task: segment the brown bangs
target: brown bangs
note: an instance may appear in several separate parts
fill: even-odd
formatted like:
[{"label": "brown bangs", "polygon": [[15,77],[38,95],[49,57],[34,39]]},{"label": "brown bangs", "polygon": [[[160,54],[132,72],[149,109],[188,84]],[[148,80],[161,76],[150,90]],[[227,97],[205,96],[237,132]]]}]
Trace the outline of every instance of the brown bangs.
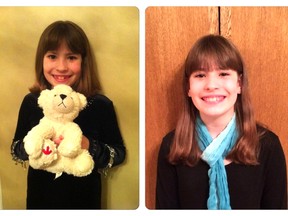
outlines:
[{"label": "brown bangs", "polygon": [[195,45],[188,55],[186,62],[186,67],[185,69],[187,78],[188,76],[189,78],[191,74],[196,71],[210,71],[216,69],[230,69],[234,70],[238,72],[238,74],[243,74],[243,69],[242,60],[240,54],[236,48],[221,37],[216,37],[212,35],[208,35],[210,36],[205,37],[198,41],[197,41]]},{"label": "brown bangs", "polygon": [[47,31],[47,33],[43,42],[43,49],[44,53],[45,53],[50,50],[57,50],[62,43],[65,42],[67,46],[71,51],[71,52],[79,54],[83,57],[86,55],[86,50],[85,43],[86,41],[78,31],[74,30],[78,27],[73,25],[75,24],[67,25],[68,21],[59,21],[56,26]]}]

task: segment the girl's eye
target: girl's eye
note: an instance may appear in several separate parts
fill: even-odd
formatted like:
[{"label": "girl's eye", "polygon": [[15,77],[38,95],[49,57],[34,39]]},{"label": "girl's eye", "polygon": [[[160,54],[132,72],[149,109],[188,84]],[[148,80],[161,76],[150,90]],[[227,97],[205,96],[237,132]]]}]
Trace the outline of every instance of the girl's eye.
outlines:
[{"label": "girl's eye", "polygon": [[205,74],[197,73],[199,74],[195,74],[194,77],[197,78],[204,78],[205,76]]},{"label": "girl's eye", "polygon": [[74,60],[78,59],[77,56],[68,56],[69,61],[70,60]]},{"label": "girl's eye", "polygon": [[226,72],[222,72],[218,75],[220,76],[224,76],[223,77],[231,75],[230,74]]},{"label": "girl's eye", "polygon": [[56,59],[56,55],[52,54],[47,55],[48,58],[54,60],[52,59]]}]

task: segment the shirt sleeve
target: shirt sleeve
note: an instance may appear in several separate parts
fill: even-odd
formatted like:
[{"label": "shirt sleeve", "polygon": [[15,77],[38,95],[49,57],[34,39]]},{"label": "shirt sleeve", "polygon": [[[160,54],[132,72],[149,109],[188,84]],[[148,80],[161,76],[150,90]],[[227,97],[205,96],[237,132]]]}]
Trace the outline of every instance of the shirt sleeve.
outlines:
[{"label": "shirt sleeve", "polygon": [[[96,99],[93,103],[88,112],[88,116],[91,116],[90,123],[88,123],[88,128],[84,129],[84,135],[88,138],[90,142],[89,149],[90,154],[92,155],[95,162],[95,166],[100,169],[105,168],[110,168],[118,165],[122,163],[126,156],[126,150],[122,136],[120,130],[114,106],[112,101],[105,97],[101,96]],[[95,118],[92,116],[96,116]]]},{"label": "shirt sleeve", "polygon": [[40,117],[38,119],[37,117],[39,112],[39,111],[34,112],[36,107],[37,109],[37,96],[36,98],[31,94],[27,94],[24,98],[21,104],[18,115],[18,119],[14,136],[11,146],[11,151],[12,159],[16,161],[21,163],[27,160],[28,160],[28,155],[25,150],[24,147],[23,139],[32,128],[34,119],[31,117],[37,118],[36,124]]},{"label": "shirt sleeve", "polygon": [[286,163],[285,156],[279,139],[273,132],[268,132],[269,134],[263,140],[262,148],[266,151],[266,157],[264,163],[266,163],[266,168],[264,189],[261,204],[261,209],[287,209],[287,184]]},{"label": "shirt sleeve", "polygon": [[174,165],[170,164],[167,159],[167,158],[169,151],[170,145],[173,139],[173,135],[171,133],[169,134],[163,138],[158,155],[157,171],[156,190],[156,209],[178,209],[179,207],[178,199],[177,176],[176,170]]}]

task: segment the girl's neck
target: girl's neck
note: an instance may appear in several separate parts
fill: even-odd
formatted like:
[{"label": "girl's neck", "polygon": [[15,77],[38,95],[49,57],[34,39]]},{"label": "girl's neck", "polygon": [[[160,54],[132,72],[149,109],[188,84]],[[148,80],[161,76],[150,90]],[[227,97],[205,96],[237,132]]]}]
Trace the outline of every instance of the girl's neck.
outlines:
[{"label": "girl's neck", "polygon": [[225,128],[231,119],[233,115],[235,113],[232,113],[232,115],[228,115],[213,117],[203,116],[200,114],[202,120],[206,126],[212,138],[215,139]]}]

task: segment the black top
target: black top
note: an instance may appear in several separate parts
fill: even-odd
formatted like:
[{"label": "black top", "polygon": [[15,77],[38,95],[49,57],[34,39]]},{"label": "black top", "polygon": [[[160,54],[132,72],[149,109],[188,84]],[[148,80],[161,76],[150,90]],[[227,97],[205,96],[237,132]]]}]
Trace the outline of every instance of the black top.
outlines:
[{"label": "black top", "polygon": [[[90,141],[89,151],[93,158],[95,163],[94,169],[90,175],[83,177],[76,177],[64,173],[55,180],[55,174],[46,171],[34,169],[30,166],[28,172],[27,199],[27,209],[97,209],[101,208],[101,177],[97,170],[100,168],[105,168],[109,162],[110,156],[110,152],[107,146],[114,148],[116,153],[115,156],[113,166],[121,164],[124,160],[126,155],[126,151],[119,128],[113,104],[108,98],[99,94],[87,99],[87,106],[82,110],[74,121],[79,125],[83,133]],[[19,113],[17,126],[12,146],[11,147],[14,159],[28,160],[28,156],[24,148],[23,139],[32,128],[38,124],[43,115],[42,109],[38,107],[37,100],[39,96],[31,93],[26,95],[21,105]]]},{"label": "black top", "polygon": [[[261,149],[259,159],[260,164],[254,166],[237,164],[233,162],[225,166],[226,169],[230,198],[231,209],[287,209],[287,184],[286,165],[284,153],[278,138],[273,132],[267,131],[260,141]],[[174,135],[174,131],[168,134],[164,137],[159,151],[157,177],[156,196],[156,209],[207,209],[207,202],[209,191],[209,182],[208,173],[209,165],[201,159],[196,166],[190,167],[183,165],[172,165],[167,162],[166,157],[169,152],[169,146],[171,145]]]}]

